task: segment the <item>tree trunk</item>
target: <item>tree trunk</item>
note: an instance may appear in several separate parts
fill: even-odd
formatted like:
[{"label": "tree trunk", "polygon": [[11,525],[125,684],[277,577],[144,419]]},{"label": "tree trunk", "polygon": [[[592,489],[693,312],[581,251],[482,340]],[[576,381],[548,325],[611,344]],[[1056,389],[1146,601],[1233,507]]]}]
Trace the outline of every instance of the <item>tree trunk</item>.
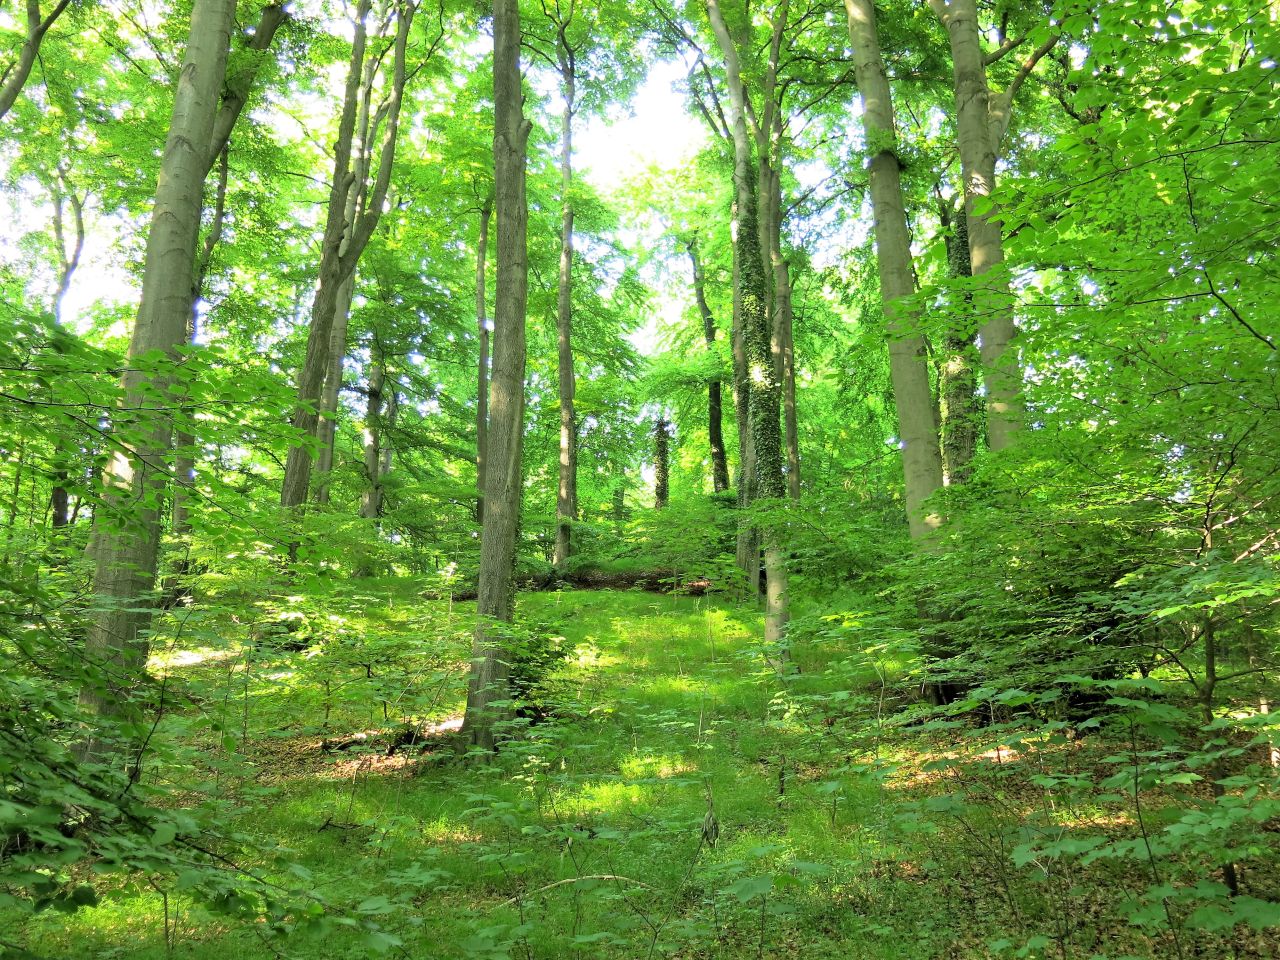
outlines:
[{"label": "tree trunk", "polygon": [[561,164],[562,218],[558,290],[557,324],[560,427],[556,534],[553,563],[557,569],[563,568],[572,553],[572,524],[577,518],[577,447],[575,403],[575,376],[571,334],[572,328],[572,281],[574,213],[571,198],[572,176],[572,123],[576,97],[576,78],[572,52],[560,49],[564,104],[562,121]]},{"label": "tree trunk", "polygon": [[[967,323],[952,316],[943,340],[943,351],[938,365],[941,447],[945,479],[950,484],[966,483],[972,474],[971,462],[975,454],[979,429],[980,407],[977,391],[974,337]],[[941,209],[943,227],[953,229],[945,240],[948,257],[948,273],[954,279],[964,279],[971,275],[965,214],[963,208],[954,219],[945,205]]]},{"label": "tree trunk", "polygon": [[[708,431],[713,489],[717,494],[729,488],[729,475],[723,437],[722,382],[718,375],[708,380]],[[708,351],[714,353],[716,337],[716,325],[705,294],[705,282],[696,237],[686,244],[692,267],[695,299],[703,325],[704,338]]]},{"label": "tree trunk", "polygon": [[[781,499],[786,493],[782,467],[782,439],[780,423],[781,386],[774,357],[772,324],[768,309],[768,288],[761,248],[752,165],[752,147],[746,123],[746,98],[741,76],[737,49],[723,19],[717,0],[707,0],[708,15],[724,58],[729,89],[735,161],[734,173],[738,220],[735,242],[738,252],[741,317],[748,370],[748,403],[756,471],[756,492],[763,499]],[[780,524],[770,522],[762,532],[766,586],[765,639],[773,665],[781,671],[788,660],[785,637],[788,614],[787,576]]]},{"label": "tree trunk", "polygon": [[328,368],[326,372],[321,404],[321,417],[317,424],[317,437],[320,442],[316,465],[317,486],[314,499],[317,505],[324,506],[330,504],[332,475],[336,460],[337,423],[347,346],[350,313],[354,290],[355,275],[354,271],[343,283],[338,292],[328,350]]},{"label": "tree trunk", "polygon": [[773,322],[774,350],[779,379],[781,383],[787,469],[786,476],[788,496],[799,500],[801,483],[795,386],[795,365],[793,327],[794,323],[792,292],[789,266],[781,251],[781,206],[780,179],[775,169],[770,176],[772,196],[769,211],[771,222],[767,231],[770,244],[769,255],[773,281],[774,318]]},{"label": "tree trunk", "polygon": [[655,424],[654,432],[655,444],[654,464],[655,480],[655,509],[660,510],[667,508],[669,500],[670,448],[669,422],[661,414]]},{"label": "tree trunk", "polygon": [[1021,425],[1023,410],[1020,394],[1020,372],[1013,358],[1006,355],[1016,334],[1010,286],[1004,266],[1002,223],[989,198],[994,190],[998,138],[993,135],[992,99],[987,81],[975,0],[930,0],[947,31],[952,51],[958,145],[961,161],[972,276],[990,278],[974,297],[977,314],[988,318],[981,327],[981,358],[986,389],[988,447],[995,452],[1009,447]]},{"label": "tree trunk", "polygon": [[862,118],[865,141],[870,153],[869,174],[881,292],[889,339],[890,368],[902,446],[907,510],[912,539],[922,539],[941,522],[936,514],[925,512],[924,501],[942,485],[942,467],[924,341],[914,328],[917,319],[907,314],[900,301],[916,292],[901,181],[900,163],[896,154],[896,133],[890,89],[881,54],[872,0],[845,0],[856,78],[864,106]]},{"label": "tree trunk", "polygon": [[382,515],[382,453],[381,449],[383,408],[383,394],[386,376],[384,351],[375,334],[371,352],[370,371],[367,384],[367,402],[364,433],[364,465],[366,480],[359,513],[363,519],[375,521]]},{"label": "tree trunk", "polygon": [[[55,177],[53,215],[53,224],[60,265],[59,280],[53,302],[54,325],[62,329],[64,323],[63,306],[74,275],[79,265],[85,244],[84,199],[77,194],[60,170]],[[53,485],[51,496],[51,527],[56,532],[69,525],[69,495],[65,485],[69,475],[69,465],[73,458],[73,451],[66,449],[66,439],[58,437],[54,460]],[[72,237],[68,241],[66,225],[66,205],[70,205]]]},{"label": "tree trunk", "polygon": [[524,419],[525,323],[528,287],[526,160],[530,123],[524,118],[520,62],[521,30],[517,0],[493,0],[495,120],[494,157],[497,228],[497,274],[484,513],[477,604],[478,619],[474,637],[463,736],[468,744],[486,750],[494,748],[498,724],[505,718],[509,667],[501,623],[514,619],[514,565],[522,489],[522,446]]},{"label": "tree trunk", "polygon": [[[755,499],[756,471],[749,399],[749,375],[743,322],[740,250],[735,242],[732,249],[732,348],[734,367],[733,395],[739,444],[739,462],[737,472],[737,504],[739,511],[735,563],[745,574],[749,596],[756,597],[760,594],[760,539],[758,530],[747,515],[747,509]],[[737,207],[735,202],[733,226],[735,234],[739,226]]]},{"label": "tree trunk", "polygon": [[[335,159],[321,254],[318,285],[314,297],[305,359],[298,381],[298,402],[292,420],[294,428],[306,436],[316,436],[324,384],[330,366],[330,348],[341,289],[353,272],[382,214],[394,159],[403,93],[406,80],[407,43],[415,6],[399,2],[389,99],[378,111],[386,119],[376,178],[371,187],[368,183],[369,164],[362,165],[358,153],[353,164],[353,143],[361,97],[367,41],[366,22],[372,0],[360,0],[356,13],[356,24],[335,151]],[[281,492],[281,506],[298,511],[306,501],[312,469],[310,446],[301,442],[289,449]],[[353,220],[347,221],[351,191],[355,191]],[[296,542],[289,552],[296,553]]]},{"label": "tree trunk", "polygon": [[483,524],[485,480],[487,455],[489,372],[490,361],[489,326],[486,305],[487,290],[486,265],[490,224],[493,210],[493,198],[491,193],[485,200],[481,208],[476,267],[476,312],[479,348],[477,388],[476,442],[477,493],[476,506],[476,521]]},{"label": "tree trunk", "polygon": [[[93,590],[99,603],[85,643],[88,660],[103,669],[103,683],[84,688],[81,700],[98,711],[115,710],[123,693],[139,678],[145,667],[148,645],[143,633],[149,621],[148,598],[155,584],[161,509],[168,471],[166,461],[172,434],[172,419],[153,404],[170,392],[170,376],[146,369],[146,364],[130,362],[122,380],[123,400],[114,431],[116,450],[103,475],[103,505],[96,511],[90,553],[95,565]],[[158,351],[176,359],[175,349],[184,342],[189,314],[204,183],[209,167],[207,153],[223,88],[235,0],[197,0],[192,15],[188,45],[175,96],[173,116],[163,156],[147,241],[141,303],[128,354],[131,361]]]},{"label": "tree trunk", "polygon": [[12,107],[23,88],[38,57],[40,46],[48,30],[69,5],[70,0],[59,0],[46,17],[41,15],[39,0],[26,0],[26,31],[24,41],[14,61],[6,65],[0,76],[0,120],[4,117]]}]

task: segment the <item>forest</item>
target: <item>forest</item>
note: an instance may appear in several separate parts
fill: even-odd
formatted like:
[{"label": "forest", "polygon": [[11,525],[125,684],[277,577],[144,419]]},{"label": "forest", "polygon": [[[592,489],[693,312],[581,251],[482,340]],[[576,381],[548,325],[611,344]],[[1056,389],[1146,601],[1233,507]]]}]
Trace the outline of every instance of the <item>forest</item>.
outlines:
[{"label": "forest", "polygon": [[1280,1],[1259,0],[15,0],[0,6],[0,956],[3,960],[413,957],[488,960],[845,960],[1244,960],[1280,957],[1280,358]]}]

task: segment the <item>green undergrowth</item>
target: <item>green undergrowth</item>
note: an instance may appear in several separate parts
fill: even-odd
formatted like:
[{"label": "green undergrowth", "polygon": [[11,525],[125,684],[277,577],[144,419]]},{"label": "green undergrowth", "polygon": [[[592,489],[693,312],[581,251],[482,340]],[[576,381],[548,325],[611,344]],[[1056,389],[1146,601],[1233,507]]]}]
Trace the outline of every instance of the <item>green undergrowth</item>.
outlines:
[{"label": "green undergrowth", "polygon": [[[1164,934],[1126,922],[1118,905],[1139,880],[1122,857],[1059,867],[1053,853],[1030,847],[1025,825],[1065,790],[1042,779],[1074,765],[1084,777],[1107,751],[1074,738],[1022,742],[1003,729],[966,748],[952,727],[910,726],[906,658],[892,651],[833,644],[818,631],[797,629],[796,674],[780,681],[759,648],[756,611],[717,599],[602,590],[522,595],[518,614],[534,636],[556,635],[561,666],[539,685],[540,711],[498,755],[481,763],[441,762],[446,749],[391,748],[406,728],[438,748],[461,716],[472,606],[422,599],[419,585],[388,580],[337,586],[304,602],[283,596],[212,617],[197,608],[174,617],[151,665],[184,706],[164,723],[190,747],[190,766],[150,771],[172,786],[173,805],[220,804],[234,827],[261,841],[237,864],[325,903],[325,920],[288,916],[275,925],[212,914],[166,876],[99,877],[100,905],[68,914],[46,909],[0,935],[14,956],[156,958],[361,957],[380,950],[406,956],[505,958],[618,957],[1102,957],[1174,955]],[[1132,804],[1114,792],[1064,808],[1058,826],[1090,822],[1105,836],[1133,837]],[[1243,924],[1235,955],[1260,957]]]}]

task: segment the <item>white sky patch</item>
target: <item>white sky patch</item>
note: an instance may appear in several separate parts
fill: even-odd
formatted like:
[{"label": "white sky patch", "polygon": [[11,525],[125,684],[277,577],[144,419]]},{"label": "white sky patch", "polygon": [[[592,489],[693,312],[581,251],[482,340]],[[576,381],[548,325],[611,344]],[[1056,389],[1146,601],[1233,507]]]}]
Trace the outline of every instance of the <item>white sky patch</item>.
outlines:
[{"label": "white sky patch", "polygon": [[706,143],[707,135],[702,123],[689,115],[685,107],[683,95],[674,86],[687,75],[687,68],[675,61],[661,61],[653,64],[631,103],[616,106],[605,117],[592,119],[586,123],[577,139],[577,162],[584,175],[598,190],[607,195],[619,190],[629,178],[652,166],[668,169],[679,167],[691,160]]},{"label": "white sky patch", "polygon": [[[590,119],[576,136],[576,163],[582,174],[606,199],[618,195],[648,170],[675,170],[689,163],[706,145],[709,137],[702,123],[688,114],[683,94],[676,87],[687,76],[687,67],[676,61],[654,62],[630,103],[615,106],[604,116]],[[672,284],[650,283],[656,292],[647,321],[629,336],[632,343],[641,354],[649,357],[659,351],[661,331],[680,322],[690,300],[688,291],[673,289]],[[624,242],[635,248],[657,244],[659,224],[635,224],[620,231]]]}]

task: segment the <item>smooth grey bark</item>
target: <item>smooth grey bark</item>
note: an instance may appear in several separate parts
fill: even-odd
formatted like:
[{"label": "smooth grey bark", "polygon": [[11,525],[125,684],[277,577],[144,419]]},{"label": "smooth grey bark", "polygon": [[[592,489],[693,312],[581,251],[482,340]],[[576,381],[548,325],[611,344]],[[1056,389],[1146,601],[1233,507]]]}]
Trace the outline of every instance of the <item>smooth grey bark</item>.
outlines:
[{"label": "smooth grey bark", "polygon": [[[316,435],[320,443],[315,468],[316,478],[315,503],[325,507],[330,503],[331,484],[336,454],[337,421],[348,342],[348,334],[356,274],[355,267],[342,282],[337,295],[328,347],[328,364],[325,374]],[[372,108],[373,89],[381,58],[368,56],[364,63],[358,97],[357,119],[352,150],[352,181],[363,186],[367,180],[370,162],[369,145],[370,126],[374,118]],[[339,256],[346,254],[349,248],[357,213],[357,202],[361,191],[353,189],[348,192],[344,217],[344,236],[339,248]]]},{"label": "smooth grey bark", "polygon": [[911,537],[920,540],[941,523],[938,515],[925,512],[925,500],[942,486],[942,467],[924,339],[915,328],[917,319],[908,313],[901,302],[916,291],[901,183],[901,165],[896,153],[897,139],[891,93],[882,58],[872,0],[845,0],[855,74],[863,105],[862,123],[869,157],[869,181],[882,300],[887,324],[891,375],[902,446],[907,511]]},{"label": "smooth grey bark", "polygon": [[[734,175],[738,220],[735,241],[738,253],[741,318],[746,351],[748,404],[755,461],[756,491],[760,499],[779,499],[786,495],[782,466],[782,438],[780,422],[781,389],[773,347],[773,327],[768,308],[768,288],[761,248],[752,160],[752,144],[747,129],[746,98],[736,45],[727,28],[717,0],[705,0],[710,22],[723,56],[730,95],[730,120],[734,146]],[[787,574],[780,523],[766,524],[761,534],[766,582],[765,639],[774,668],[783,670],[789,658],[784,641],[789,614]]]},{"label": "smooth grey bark", "polygon": [[0,76],[0,120],[8,113],[20,94],[38,57],[41,44],[49,30],[70,4],[70,0],[59,0],[46,16],[41,14],[39,0],[26,0],[26,27],[24,41],[13,61],[6,64]]},{"label": "smooth grey bark", "polygon": [[[374,183],[368,184],[368,171],[358,182],[355,175],[358,164],[353,164],[353,148],[367,43],[366,23],[371,0],[360,0],[356,13],[356,26],[335,150],[335,158],[319,270],[319,280],[313,301],[305,360],[298,381],[298,402],[291,420],[295,429],[306,436],[316,436],[324,384],[330,365],[330,347],[341,287],[352,274],[382,214],[393,166],[405,83],[408,36],[416,6],[398,1],[389,97],[371,126],[374,130],[385,126]],[[307,498],[312,470],[310,445],[301,442],[289,449],[281,492],[281,505],[288,510],[300,510]],[[348,198],[355,191],[355,218],[347,222]],[[291,545],[290,554],[296,553],[296,543]]]},{"label": "smooth grey bark", "polygon": [[477,522],[483,523],[487,451],[490,350],[489,323],[487,316],[487,279],[486,274],[490,226],[493,210],[493,195],[489,194],[481,206],[476,266],[476,313],[479,353],[477,381],[476,445],[477,490],[476,513]]},{"label": "smooth grey bark", "polygon": [[[713,490],[717,493],[727,490],[730,484],[723,435],[722,383],[718,375],[708,379],[708,434]],[[686,245],[692,268],[695,299],[703,327],[704,338],[708,351],[714,353],[717,332],[714,317],[706,299],[705,282],[696,236],[688,241]]]},{"label": "smooth grey bark", "polygon": [[665,509],[669,502],[670,455],[670,424],[663,414],[655,422],[654,431],[655,509],[660,510]]},{"label": "smooth grey bark", "polygon": [[518,0],[494,0],[494,158],[497,229],[497,271],[484,514],[475,629],[462,740],[481,750],[494,749],[498,725],[507,717],[509,662],[502,624],[512,621],[514,613],[514,562],[523,484],[522,457],[526,347],[525,327],[528,283],[526,161],[531,123],[524,117],[520,54],[521,32]]},{"label": "smooth grey bark", "polygon": [[[207,172],[218,166],[218,179],[215,191],[213,218],[200,250],[192,287],[188,339],[192,346],[196,342],[199,307],[214,252],[222,238],[229,171],[230,137],[267,59],[266,55],[279,29],[289,17],[282,4],[269,4],[262,9],[257,23],[243,44],[250,57],[225,83],[206,154]],[[171,533],[176,540],[190,533],[190,500],[195,481],[195,440],[190,431],[191,411],[184,411],[183,426],[179,428],[176,444]],[[186,559],[180,559],[177,573],[181,575],[186,569]]]},{"label": "smooth grey bark", "polygon": [[994,97],[988,85],[975,0],[930,0],[930,5],[947,31],[952,55],[958,145],[961,161],[972,276],[989,280],[975,292],[975,309],[987,318],[980,328],[980,353],[987,394],[986,411],[988,447],[995,452],[1008,448],[1022,425],[1024,410],[1020,392],[1021,374],[1009,351],[1016,334],[1012,294],[1004,260],[1002,225],[998,209],[989,201],[996,184],[996,161],[1009,124],[1013,98],[1038,61],[1058,42],[1054,35],[1024,61],[1007,90]]},{"label": "smooth grey bark", "polygon": [[332,476],[336,458],[337,421],[343,378],[343,369],[347,348],[350,314],[354,290],[355,275],[353,271],[340,286],[334,309],[334,316],[328,348],[328,363],[321,400],[321,416],[317,423],[317,438],[320,442],[315,469],[316,480],[315,503],[320,506],[328,506],[331,498]]},{"label": "smooth grey bark", "polygon": [[572,281],[574,212],[572,202],[572,128],[576,102],[576,64],[574,51],[566,39],[566,20],[559,24],[557,47],[562,84],[563,106],[561,137],[561,173],[562,217],[557,310],[557,359],[560,426],[556,533],[553,557],[553,564],[560,569],[567,563],[573,551],[572,536],[574,523],[577,519],[577,430],[575,404],[576,388],[572,342]]},{"label": "smooth grey bark", "polygon": [[97,607],[86,638],[86,657],[103,671],[103,683],[83,689],[81,702],[98,711],[115,709],[144,671],[148,651],[149,599],[154,588],[161,529],[161,507],[169,472],[166,462],[172,436],[172,418],[163,405],[170,391],[171,374],[136,361],[157,351],[177,360],[176,350],[186,339],[205,178],[210,167],[207,149],[213,130],[225,74],[236,0],[197,0],[193,9],[188,43],[176,90],[171,124],[164,150],[148,234],[141,301],[128,352],[129,362],[121,380],[123,399],[112,436],[113,454],[103,474],[103,503],[96,511],[89,552],[95,567],[93,586]]}]

